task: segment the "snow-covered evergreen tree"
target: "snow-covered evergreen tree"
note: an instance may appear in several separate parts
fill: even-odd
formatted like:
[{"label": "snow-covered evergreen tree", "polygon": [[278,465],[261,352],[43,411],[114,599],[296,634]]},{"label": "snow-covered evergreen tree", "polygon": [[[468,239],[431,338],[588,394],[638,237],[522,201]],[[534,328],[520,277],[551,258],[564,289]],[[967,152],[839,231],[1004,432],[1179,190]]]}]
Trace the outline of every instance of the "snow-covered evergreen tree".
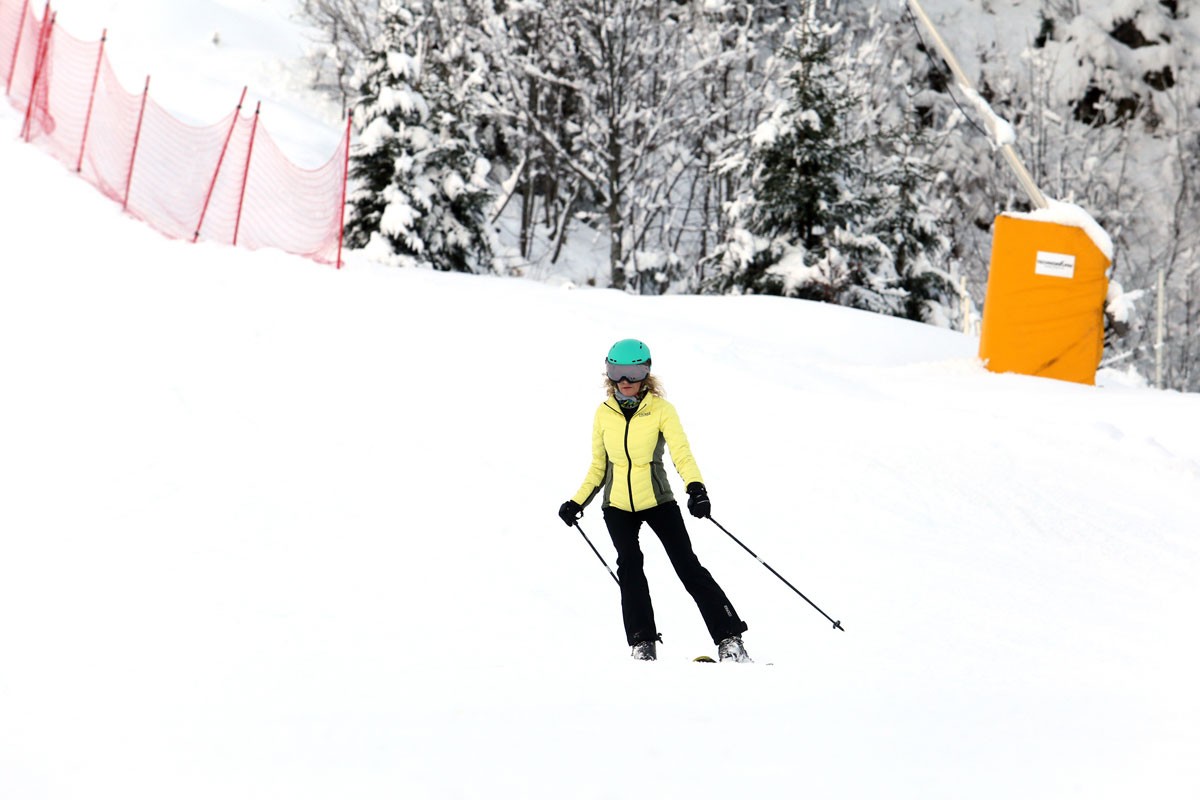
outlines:
[{"label": "snow-covered evergreen tree", "polygon": [[886,18],[881,7],[873,4],[852,18],[853,36],[847,50],[853,65],[843,69],[860,101],[850,117],[868,139],[862,194],[872,199],[872,211],[866,227],[887,245],[904,304],[893,312],[910,319],[968,330],[971,307],[969,299],[961,296],[958,286],[962,278],[957,260],[951,256],[950,207],[958,188],[949,184],[935,159],[949,137],[948,132],[927,127],[917,100],[921,96],[907,59],[897,49],[901,41],[897,21]]},{"label": "snow-covered evergreen tree", "polygon": [[444,41],[429,41],[439,9],[421,0],[384,0],[381,9],[381,34],[363,69],[355,117],[361,131],[358,149],[352,154],[352,177],[355,182],[347,228],[347,244],[368,249],[378,260],[399,265],[427,265],[439,270],[490,271],[492,246],[484,212],[492,197],[486,181],[491,166],[480,154],[470,113],[471,77],[455,67],[454,59],[463,55]]},{"label": "snow-covered evergreen tree", "polygon": [[703,94],[695,101],[700,105],[699,124],[692,132],[696,157],[693,173],[686,177],[690,203],[687,224],[688,236],[681,240],[690,245],[679,256],[694,267],[683,286],[697,291],[710,283],[705,271],[714,264],[713,255],[729,237],[731,218],[723,210],[743,194],[748,173],[745,167],[753,136],[763,118],[777,103],[781,75],[788,67],[776,56],[791,28],[789,20],[798,10],[799,3],[758,0],[752,3],[706,3],[696,34],[703,70],[700,82]]},{"label": "snow-covered evergreen tree", "polygon": [[931,171],[921,155],[922,137],[909,115],[890,122],[858,72],[880,51],[880,39],[851,38],[841,26],[824,26],[809,16],[796,27],[796,43],[781,55],[795,64],[788,77],[790,96],[758,129],[749,163],[749,194],[731,208],[737,221],[721,254],[723,270],[714,283],[721,289],[787,295],[948,324],[954,291],[944,272],[934,267],[932,257],[944,244],[935,219],[919,207],[923,182],[931,179]]}]

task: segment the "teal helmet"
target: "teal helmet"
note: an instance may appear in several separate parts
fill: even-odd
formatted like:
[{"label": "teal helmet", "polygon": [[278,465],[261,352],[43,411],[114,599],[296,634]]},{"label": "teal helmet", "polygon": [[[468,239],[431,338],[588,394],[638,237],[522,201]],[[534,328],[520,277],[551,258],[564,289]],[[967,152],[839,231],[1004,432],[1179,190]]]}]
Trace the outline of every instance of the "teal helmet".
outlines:
[{"label": "teal helmet", "polygon": [[644,365],[649,368],[651,362],[651,355],[648,347],[641,341],[634,339],[625,339],[615,343],[609,350],[606,360],[606,364],[627,366],[632,365]]}]

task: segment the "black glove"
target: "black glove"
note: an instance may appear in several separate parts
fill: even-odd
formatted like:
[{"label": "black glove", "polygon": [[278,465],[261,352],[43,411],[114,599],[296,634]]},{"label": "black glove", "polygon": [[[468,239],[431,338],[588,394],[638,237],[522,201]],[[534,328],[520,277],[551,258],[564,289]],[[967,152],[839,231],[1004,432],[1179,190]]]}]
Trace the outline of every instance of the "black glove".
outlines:
[{"label": "black glove", "polygon": [[583,509],[581,505],[572,500],[568,500],[561,505],[558,514],[559,516],[567,526],[574,526],[582,514]]},{"label": "black glove", "polygon": [[687,503],[687,508],[692,515],[697,518],[706,518],[710,516],[711,510],[711,504],[705,487],[702,483],[696,482],[689,483],[686,490],[689,496]]}]

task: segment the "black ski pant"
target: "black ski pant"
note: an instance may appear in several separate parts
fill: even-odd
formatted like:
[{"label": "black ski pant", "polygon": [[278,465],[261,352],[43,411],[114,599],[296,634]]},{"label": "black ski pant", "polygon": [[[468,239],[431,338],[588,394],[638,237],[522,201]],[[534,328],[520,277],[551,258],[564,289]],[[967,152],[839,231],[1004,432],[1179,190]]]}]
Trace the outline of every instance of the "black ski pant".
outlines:
[{"label": "black ski pant", "polygon": [[647,523],[660,540],[679,578],[696,603],[715,645],[730,636],[747,631],[747,624],[741,620],[723,591],[706,568],[701,565],[693,550],[678,504],[672,501],[646,510],[630,512],[609,506],[603,510],[604,518],[617,553],[617,571],[620,582],[623,618],[628,644],[659,639],[648,585],[644,570],[644,557],[639,545],[639,531],[643,521]]}]

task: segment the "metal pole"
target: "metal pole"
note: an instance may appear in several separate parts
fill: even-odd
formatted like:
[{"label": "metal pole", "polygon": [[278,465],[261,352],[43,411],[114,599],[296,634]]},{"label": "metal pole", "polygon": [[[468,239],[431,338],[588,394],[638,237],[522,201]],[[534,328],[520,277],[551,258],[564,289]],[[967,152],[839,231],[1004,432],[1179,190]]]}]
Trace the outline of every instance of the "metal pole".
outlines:
[{"label": "metal pole", "polygon": [[198,241],[201,231],[222,166],[227,153],[231,138],[240,118],[240,114],[248,88],[244,86],[236,108],[211,180],[201,212],[199,221],[194,232],[193,243]]},{"label": "metal pole", "polygon": [[238,241],[248,179],[261,109],[261,100],[256,106],[242,179],[232,244],[236,247]]},{"label": "metal pole", "polygon": [[123,202],[122,207],[124,211],[128,209],[133,174],[142,131],[150,81],[149,74],[146,79],[141,101],[138,120],[135,132],[127,175]]},{"label": "metal pole", "polygon": [[1155,386],[1159,389],[1164,389],[1164,351],[1165,329],[1165,271],[1159,268],[1157,278],[1157,313],[1155,349]]},{"label": "metal pole", "polygon": [[[964,89],[977,95],[973,84],[938,31],[918,0],[908,0],[908,2],[929,31],[939,52],[950,68],[958,84]],[[1009,166],[1015,174],[1020,185],[1035,207],[1041,209],[1048,208],[1049,204],[1011,144],[992,143],[997,145]]]},{"label": "metal pole", "polygon": [[710,516],[707,518],[768,570],[833,624],[834,629],[845,631],[840,622],[835,620],[827,614],[801,592],[793,585],[723,526]]},{"label": "metal pole", "polygon": [[76,173],[81,171],[94,108],[94,104],[101,67],[104,59],[104,53],[107,37],[107,29],[103,30],[99,44],[98,53],[84,125],[76,168]]},{"label": "metal pole", "polygon": [[574,525],[581,534],[589,546],[604,566],[618,586],[620,586],[620,581],[616,574],[608,564],[586,535],[577,521]]},{"label": "metal pole", "polygon": [[56,17],[56,12],[51,12],[49,2],[46,2],[41,25],[37,50],[35,54],[35,62],[33,76],[21,134],[21,138],[27,142],[31,141],[32,135],[32,129],[33,111],[37,101],[37,95],[44,71]]}]

